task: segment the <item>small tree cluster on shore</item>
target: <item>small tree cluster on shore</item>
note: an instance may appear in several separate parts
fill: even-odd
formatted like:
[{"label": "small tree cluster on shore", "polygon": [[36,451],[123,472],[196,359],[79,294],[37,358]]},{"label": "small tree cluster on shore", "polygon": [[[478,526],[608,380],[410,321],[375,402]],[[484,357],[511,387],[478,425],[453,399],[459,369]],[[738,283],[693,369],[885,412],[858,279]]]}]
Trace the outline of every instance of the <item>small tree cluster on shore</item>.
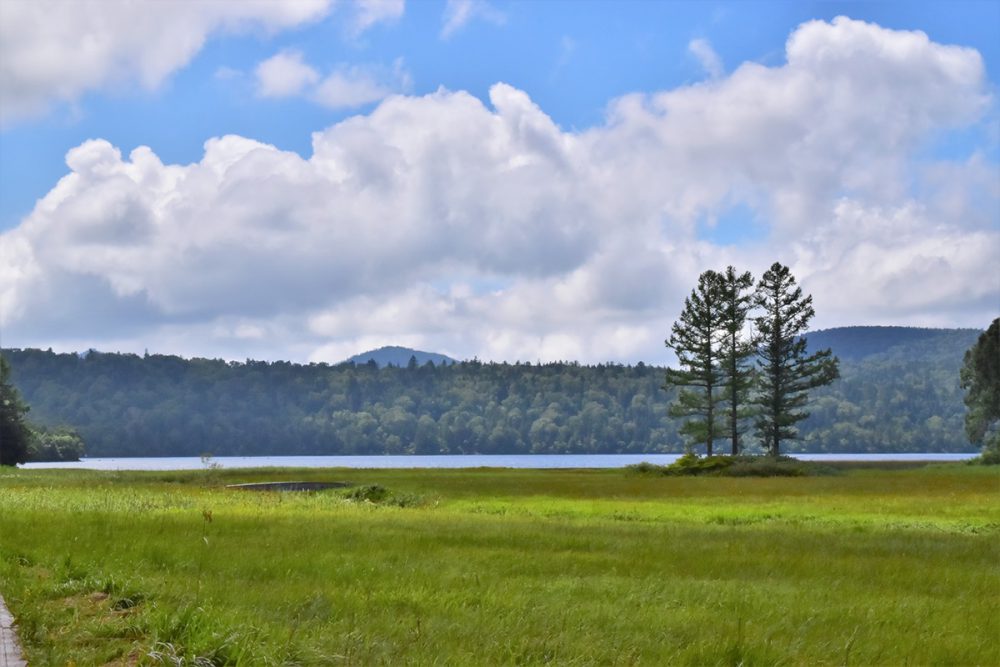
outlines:
[{"label": "small tree cluster on shore", "polygon": [[830,383],[839,376],[838,361],[828,349],[808,354],[804,334],[814,313],[811,296],[804,296],[787,267],[775,262],[755,285],[750,272],[738,273],[731,265],[724,272],[708,271],[701,274],[665,344],[676,352],[679,368],[666,371],[666,384],[679,387],[678,397],[669,409],[671,416],[687,419],[680,432],[689,438],[688,448],[704,443],[707,455],[713,455],[715,440],[729,437],[733,456],[742,451],[742,436],[752,419],[755,433],[771,456],[780,455],[780,442],[798,437],[794,425],[809,415],[804,409],[810,389]]},{"label": "small tree cluster on shore", "polygon": [[29,461],[77,461],[84,453],[84,444],[82,438],[75,430],[68,428],[49,429],[44,427],[34,427],[25,420],[25,415],[30,409],[21,397],[19,392],[9,381],[10,367],[6,359],[0,356],[0,466],[12,466]]}]

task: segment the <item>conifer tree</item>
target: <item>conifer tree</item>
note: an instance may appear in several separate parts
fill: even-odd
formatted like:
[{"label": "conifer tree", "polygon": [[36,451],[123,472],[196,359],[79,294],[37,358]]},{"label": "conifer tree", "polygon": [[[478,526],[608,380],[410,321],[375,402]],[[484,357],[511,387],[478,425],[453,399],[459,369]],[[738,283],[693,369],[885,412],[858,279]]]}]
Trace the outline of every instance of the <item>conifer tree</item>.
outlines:
[{"label": "conifer tree", "polygon": [[807,402],[810,389],[830,383],[839,376],[838,362],[829,349],[807,355],[807,341],[803,336],[814,313],[811,296],[804,296],[788,268],[775,262],[758,283],[754,301],[764,313],[754,318],[760,362],[758,393],[754,400],[757,410],[755,425],[758,435],[772,456],[780,455],[780,442],[798,437],[794,425],[810,414],[802,409]]},{"label": "conifer tree", "polygon": [[754,343],[743,335],[749,313],[754,304],[753,277],[749,271],[738,275],[733,266],[729,266],[724,273],[719,274],[720,304],[720,325],[722,333],[721,363],[725,386],[725,398],[728,402],[727,421],[733,456],[738,455],[742,449],[740,437],[745,428],[744,423],[749,415],[749,394],[753,381],[753,371],[751,360],[755,352]]},{"label": "conifer tree", "polygon": [[678,359],[679,369],[668,368],[666,372],[666,385],[679,387],[678,396],[669,409],[670,416],[688,418],[679,431],[690,439],[688,448],[704,442],[707,455],[712,456],[714,439],[723,433],[719,406],[723,375],[720,363],[721,344],[720,335],[720,275],[714,271],[705,271],[699,278],[698,285],[687,298],[679,320],[673,324],[670,337],[664,343],[674,350]]},{"label": "conifer tree", "polygon": [[26,460],[31,434],[29,428],[24,419],[24,415],[28,410],[16,388],[9,383],[9,372],[10,368],[5,358],[0,355],[0,465],[6,465],[13,466]]}]

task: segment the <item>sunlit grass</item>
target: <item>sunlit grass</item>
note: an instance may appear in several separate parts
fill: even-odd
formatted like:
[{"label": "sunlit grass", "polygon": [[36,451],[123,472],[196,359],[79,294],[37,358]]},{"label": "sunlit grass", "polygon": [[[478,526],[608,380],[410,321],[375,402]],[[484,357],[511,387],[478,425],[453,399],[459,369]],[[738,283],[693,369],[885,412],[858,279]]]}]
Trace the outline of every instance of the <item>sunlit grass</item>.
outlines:
[{"label": "sunlit grass", "polygon": [[[853,470],[839,476],[807,478],[663,478],[597,470],[255,470],[188,473],[102,473],[75,471],[0,472],[0,589],[19,618],[31,665],[100,664],[273,664],[1000,664],[1000,477],[993,468],[951,465],[909,470]],[[224,484],[265,479],[318,479],[382,484],[411,505],[396,507],[346,501],[340,492],[262,493],[224,489]]]}]

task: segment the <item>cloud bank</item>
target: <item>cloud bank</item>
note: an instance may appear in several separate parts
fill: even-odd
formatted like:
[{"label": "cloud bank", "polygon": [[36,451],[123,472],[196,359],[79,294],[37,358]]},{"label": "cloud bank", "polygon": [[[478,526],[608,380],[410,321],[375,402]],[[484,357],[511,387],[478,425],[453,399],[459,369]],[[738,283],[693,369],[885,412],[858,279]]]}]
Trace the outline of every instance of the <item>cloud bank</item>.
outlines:
[{"label": "cloud bank", "polygon": [[[750,62],[710,81],[658,93],[629,95],[610,103],[606,124],[581,132],[564,132],[522,91],[501,82],[491,87],[488,105],[465,92],[441,90],[422,97],[391,95],[373,110],[315,133],[308,159],[241,136],[210,138],[200,161],[189,165],[164,164],[145,146],[126,156],[104,140],[88,141],[67,153],[68,172],[18,227],[0,236],[0,322],[7,345],[171,351],[191,355],[336,361],[364,349],[390,343],[485,359],[655,360],[665,358],[662,340],[699,272],[731,263],[758,273],[775,260],[785,262],[816,300],[819,326],[865,323],[982,326],[994,316],[1000,296],[994,259],[1000,254],[998,165],[978,155],[957,163],[915,158],[929,136],[981,122],[993,103],[977,51],[932,43],[923,33],[894,31],[840,17],[801,25],[788,39],[785,64],[771,68]],[[709,221],[744,206],[768,224],[763,237],[738,246],[706,240]],[[289,76],[275,94],[302,92],[314,78]]]}]

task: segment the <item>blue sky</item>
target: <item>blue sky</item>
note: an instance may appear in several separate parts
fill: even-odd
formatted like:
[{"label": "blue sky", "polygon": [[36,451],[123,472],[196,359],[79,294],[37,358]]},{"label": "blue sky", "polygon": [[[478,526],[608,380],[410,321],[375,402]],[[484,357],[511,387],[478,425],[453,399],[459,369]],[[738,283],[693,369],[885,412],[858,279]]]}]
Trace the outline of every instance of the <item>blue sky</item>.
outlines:
[{"label": "blue sky", "polygon": [[[999,129],[995,95],[1000,56],[1000,2],[342,2],[333,7],[323,0],[239,9],[239,3],[137,3],[11,2],[0,5],[5,54],[0,63],[0,219],[8,274],[0,318],[5,345],[154,349],[191,355],[333,361],[376,344],[412,344],[462,357],[647,361],[663,359],[662,337],[699,271],[732,262],[759,271],[775,259],[790,264],[821,305],[817,325],[880,324],[983,326],[1000,307],[1000,276],[988,267],[986,286],[970,287],[997,246]],[[214,159],[205,142],[230,135],[274,148],[251,164],[252,145],[231,140],[217,156],[237,154],[256,176],[263,221],[233,209],[226,179],[192,185]],[[122,255],[123,240],[97,224],[112,219],[126,237],[149,217],[158,231]],[[138,189],[115,190],[107,171],[84,188],[86,165],[111,164]],[[149,146],[163,174],[140,183],[131,152]],[[843,295],[874,257],[883,268],[855,300]],[[241,267],[257,262],[272,276],[273,293],[254,284]],[[508,179],[509,169],[551,159],[531,177]],[[562,163],[574,177],[538,183]],[[222,216],[192,227],[184,212]],[[72,171],[78,181],[57,194],[56,183]],[[383,184],[387,208],[366,196]],[[292,183],[269,196],[269,184],[283,177]],[[72,15],[83,9],[106,20],[94,23]],[[48,39],[66,46],[63,53],[42,50]],[[291,220],[302,227],[294,238],[281,232]],[[161,185],[185,170],[173,193]],[[341,256],[346,245],[371,261]],[[258,228],[260,246],[244,242]],[[311,255],[328,247],[329,263]],[[467,151],[482,136],[482,152]],[[89,56],[94,41],[107,49]]]}]

